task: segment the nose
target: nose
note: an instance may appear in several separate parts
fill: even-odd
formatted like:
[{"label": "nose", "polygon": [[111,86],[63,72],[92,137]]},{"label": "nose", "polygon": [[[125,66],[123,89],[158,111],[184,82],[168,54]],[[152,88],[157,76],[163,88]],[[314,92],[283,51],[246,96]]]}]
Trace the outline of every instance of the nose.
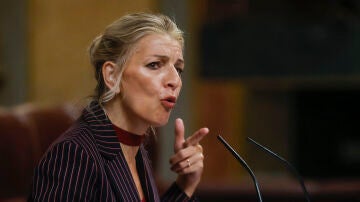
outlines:
[{"label": "nose", "polygon": [[182,82],[180,76],[178,72],[174,66],[171,66],[167,72],[166,80],[165,84],[167,88],[171,88],[172,90],[176,90],[177,88],[181,88]]}]

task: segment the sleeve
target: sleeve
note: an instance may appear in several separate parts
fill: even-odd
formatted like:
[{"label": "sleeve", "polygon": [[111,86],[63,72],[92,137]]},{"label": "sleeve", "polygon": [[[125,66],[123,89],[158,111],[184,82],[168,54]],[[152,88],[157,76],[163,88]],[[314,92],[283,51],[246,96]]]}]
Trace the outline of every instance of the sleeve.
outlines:
[{"label": "sleeve", "polygon": [[174,182],[166,192],[162,195],[161,200],[163,202],[196,202],[200,201],[196,198],[198,197],[193,196],[190,198],[184,193],[178,185]]},{"label": "sleeve", "polygon": [[50,149],[45,155],[35,170],[32,188],[32,192],[29,198],[29,201],[91,201],[95,192],[95,185],[96,179],[94,161],[89,158],[89,156],[81,147],[74,143],[70,142],[61,142]]}]

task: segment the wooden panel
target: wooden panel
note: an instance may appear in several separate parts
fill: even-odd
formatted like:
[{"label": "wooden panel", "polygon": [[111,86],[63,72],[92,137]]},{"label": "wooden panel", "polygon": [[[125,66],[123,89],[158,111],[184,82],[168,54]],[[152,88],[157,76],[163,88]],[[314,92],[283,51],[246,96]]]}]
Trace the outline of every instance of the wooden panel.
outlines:
[{"label": "wooden panel", "polygon": [[245,138],[243,131],[244,122],[243,118],[244,104],[244,95],[245,93],[241,85],[233,82],[217,81],[210,81],[206,82],[200,82],[198,91],[197,110],[198,114],[196,123],[200,126],[207,126],[210,130],[210,135],[202,141],[205,152],[205,160],[204,181],[226,181],[235,182],[245,173],[247,174],[234,158],[217,140],[216,136],[220,134],[241,154],[244,150],[243,145]]},{"label": "wooden panel", "polygon": [[54,0],[50,1],[34,0],[29,2],[29,44],[30,76],[30,97],[31,101],[46,103],[57,103],[70,100],[83,98],[91,94],[95,84],[93,77],[93,71],[88,61],[87,48],[95,37],[103,31],[106,26],[119,17],[126,13],[138,11],[150,11],[155,9],[156,5],[156,0],[127,0],[119,1],[111,0],[106,2],[93,0],[84,0],[68,1]]}]

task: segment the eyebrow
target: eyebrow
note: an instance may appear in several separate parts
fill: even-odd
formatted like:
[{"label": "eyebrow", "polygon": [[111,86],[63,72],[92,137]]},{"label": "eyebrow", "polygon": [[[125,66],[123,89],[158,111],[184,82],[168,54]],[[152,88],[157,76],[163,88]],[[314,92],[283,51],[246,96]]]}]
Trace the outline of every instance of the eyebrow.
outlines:
[{"label": "eyebrow", "polygon": [[[170,58],[168,56],[160,55],[153,55],[154,57],[158,57],[159,58],[168,60]],[[181,58],[180,58],[175,62],[177,63],[184,64],[184,60]]]}]

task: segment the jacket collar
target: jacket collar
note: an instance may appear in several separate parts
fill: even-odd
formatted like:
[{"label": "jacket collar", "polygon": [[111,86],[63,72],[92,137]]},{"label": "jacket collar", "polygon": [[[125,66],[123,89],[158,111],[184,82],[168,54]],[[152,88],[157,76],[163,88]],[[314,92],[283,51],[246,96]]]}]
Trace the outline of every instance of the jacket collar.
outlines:
[{"label": "jacket collar", "polygon": [[88,107],[84,109],[82,116],[84,120],[90,127],[93,132],[93,137],[95,138],[97,146],[100,152],[104,157],[108,159],[112,159],[121,152],[120,145],[115,132],[110,121],[106,115],[103,109],[97,101],[92,101]]}]

